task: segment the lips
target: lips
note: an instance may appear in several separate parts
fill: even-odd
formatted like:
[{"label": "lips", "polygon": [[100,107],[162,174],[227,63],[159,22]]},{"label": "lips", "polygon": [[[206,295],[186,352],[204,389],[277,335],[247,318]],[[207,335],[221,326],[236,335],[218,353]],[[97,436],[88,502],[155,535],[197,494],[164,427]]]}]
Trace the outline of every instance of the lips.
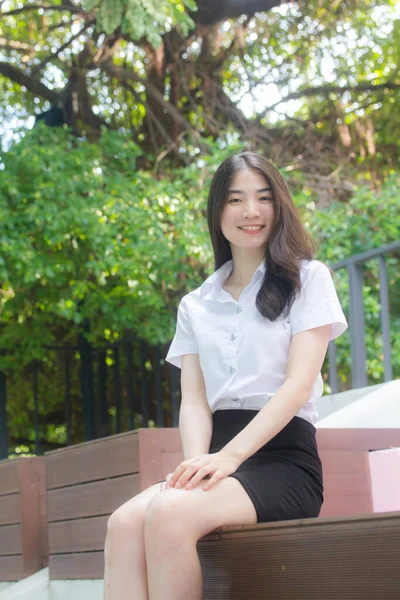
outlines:
[{"label": "lips", "polygon": [[238,227],[242,230],[249,231],[259,231],[265,227],[263,226],[256,225],[252,226],[248,225],[250,226],[244,226]]}]

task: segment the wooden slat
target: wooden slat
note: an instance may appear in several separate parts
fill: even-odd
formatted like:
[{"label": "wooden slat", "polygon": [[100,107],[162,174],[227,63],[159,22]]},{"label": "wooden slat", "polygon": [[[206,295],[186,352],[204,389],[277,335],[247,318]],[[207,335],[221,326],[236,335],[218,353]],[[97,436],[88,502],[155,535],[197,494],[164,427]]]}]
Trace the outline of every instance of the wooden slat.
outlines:
[{"label": "wooden slat", "polygon": [[0,581],[4,582],[5,581],[10,582],[15,581],[19,581],[23,576],[23,560],[21,554],[16,556],[8,556],[6,557],[0,556]]},{"label": "wooden slat", "polygon": [[81,517],[86,517],[104,515],[109,515],[122,504],[134,496],[139,492],[139,474],[134,474],[128,476],[109,479],[97,482],[83,484],[59,489],[51,490],[48,493],[48,522],[61,521],[68,519],[77,519]]},{"label": "wooden slat", "polygon": [[369,451],[389,448],[390,447],[400,447],[400,428],[392,429],[325,429],[317,429],[317,443],[320,451],[327,450],[362,450]]},{"label": "wooden slat", "polygon": [[90,552],[71,554],[57,554],[49,556],[49,566],[50,580],[77,579],[102,579],[104,575],[104,552]]},{"label": "wooden slat", "polygon": [[51,523],[49,527],[50,553],[55,554],[94,551],[103,551],[104,547],[107,529],[108,516],[95,517],[70,521]]},{"label": "wooden slat", "polygon": [[99,480],[111,477],[139,472],[138,441],[138,432],[128,432],[107,438],[88,442],[64,449],[46,453],[47,473],[47,490],[75,484]]},{"label": "wooden slat", "polygon": [[7,460],[0,461],[0,496],[7,494],[15,493],[19,491],[19,486],[18,463],[19,459],[9,459]]},{"label": "wooden slat", "polygon": [[351,519],[342,521],[338,519],[314,519],[273,524],[264,524],[252,527],[218,532],[205,537],[198,545],[204,580],[204,600],[276,600],[280,598],[287,600],[375,600],[379,599],[396,600],[400,597],[400,586],[398,552],[400,545],[400,512],[378,518]]},{"label": "wooden slat", "polygon": [[0,496],[0,525],[6,525],[17,524],[21,522],[20,495],[18,492],[5,496]]},{"label": "wooden slat", "polygon": [[21,526],[19,523],[18,525],[0,526],[0,556],[4,556],[11,555],[20,554],[22,550],[22,541]]},{"label": "wooden slat", "polygon": [[178,428],[158,428],[156,429],[140,429],[139,432],[140,481],[141,491],[164,479],[167,474],[176,468],[183,458],[181,442]]}]

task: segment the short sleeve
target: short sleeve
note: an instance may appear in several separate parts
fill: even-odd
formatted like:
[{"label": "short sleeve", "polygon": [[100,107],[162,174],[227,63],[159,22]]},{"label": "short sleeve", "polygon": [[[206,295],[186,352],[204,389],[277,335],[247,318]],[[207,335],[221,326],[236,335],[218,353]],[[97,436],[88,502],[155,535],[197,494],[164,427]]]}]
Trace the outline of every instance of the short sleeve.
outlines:
[{"label": "short sleeve", "polygon": [[340,303],[330,271],[324,264],[318,261],[311,261],[305,268],[301,277],[302,283],[302,290],[300,294],[296,296],[289,313],[289,318],[292,334],[293,335],[302,331],[330,324],[332,325],[330,339],[330,341],[340,336],[348,327],[346,319],[341,307]]},{"label": "short sleeve", "polygon": [[165,360],[181,369],[181,356],[185,354],[199,354],[198,348],[191,324],[186,301],[186,297],[183,297],[179,305],[177,315],[177,322],[175,335],[172,341]]}]

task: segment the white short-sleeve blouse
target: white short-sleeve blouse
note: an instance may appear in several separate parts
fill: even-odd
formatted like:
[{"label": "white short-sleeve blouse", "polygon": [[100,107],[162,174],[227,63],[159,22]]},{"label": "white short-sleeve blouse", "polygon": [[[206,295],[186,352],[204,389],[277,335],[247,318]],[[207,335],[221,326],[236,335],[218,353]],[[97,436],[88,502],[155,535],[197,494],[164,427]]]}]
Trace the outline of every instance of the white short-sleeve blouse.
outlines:
[{"label": "white short-sleeve blouse", "polygon": [[[253,409],[260,410],[277,391],[284,382],[291,339],[296,333],[331,323],[331,340],[335,339],[348,328],[329,269],[318,260],[302,261],[300,272],[302,291],[295,299],[288,314],[271,321],[260,314],[255,305],[256,296],[260,288],[265,271],[264,260],[257,268],[251,281],[242,292],[237,302],[222,286],[232,271],[233,263],[231,259],[209,277],[201,286],[183,297],[178,308],[176,332],[165,360],[180,368],[182,354],[198,354],[204,378],[207,396],[212,411],[223,409]],[[322,378],[320,373],[314,385],[310,398],[297,414],[314,424],[318,417],[315,405],[323,390]]]}]

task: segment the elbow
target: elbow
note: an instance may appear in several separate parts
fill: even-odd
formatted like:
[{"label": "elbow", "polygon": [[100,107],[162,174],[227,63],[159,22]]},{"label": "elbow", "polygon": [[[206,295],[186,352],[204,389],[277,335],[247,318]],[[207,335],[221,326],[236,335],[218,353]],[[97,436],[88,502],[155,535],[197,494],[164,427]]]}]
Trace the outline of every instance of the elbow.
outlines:
[{"label": "elbow", "polygon": [[306,381],[295,378],[288,378],[285,383],[289,387],[292,392],[297,404],[301,407],[308,401],[311,396],[313,389],[313,385]]}]

